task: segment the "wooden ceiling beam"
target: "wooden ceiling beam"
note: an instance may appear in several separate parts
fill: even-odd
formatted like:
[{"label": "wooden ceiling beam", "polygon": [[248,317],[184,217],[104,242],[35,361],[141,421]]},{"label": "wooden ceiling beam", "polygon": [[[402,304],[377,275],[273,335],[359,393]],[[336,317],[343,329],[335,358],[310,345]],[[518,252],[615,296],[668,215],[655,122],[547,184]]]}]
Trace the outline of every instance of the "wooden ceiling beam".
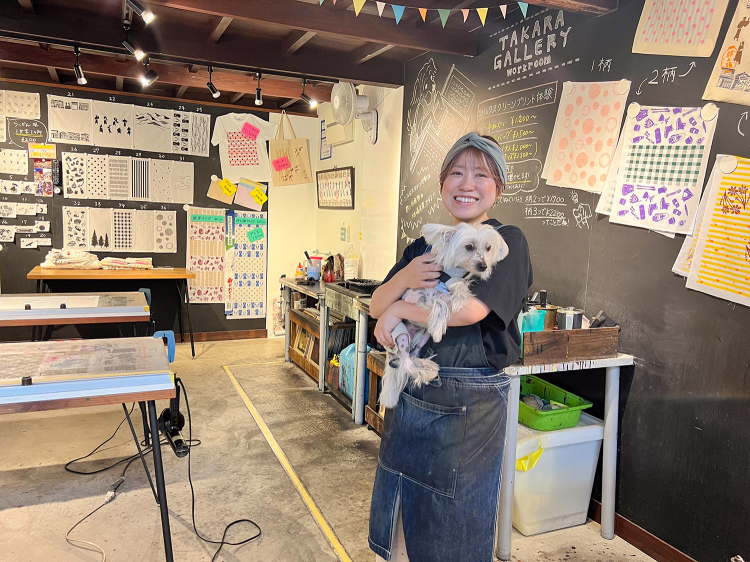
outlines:
[{"label": "wooden ceiling beam", "polygon": [[372,43],[368,43],[354,52],[354,59],[357,64],[362,64],[378,56],[394,47],[394,45],[388,44]]},{"label": "wooden ceiling beam", "polygon": [[177,98],[182,98],[189,86],[185,85],[180,85],[182,86],[179,86],[175,94],[176,99]]},{"label": "wooden ceiling beam", "polygon": [[[68,68],[70,64],[70,52],[58,49],[52,49],[48,52],[41,52],[37,47],[25,44],[0,41],[0,61],[13,62],[38,67]],[[80,63],[84,71],[93,75],[118,76],[135,80],[140,78],[144,70],[143,65],[133,59],[123,63],[117,63],[114,57],[93,54],[86,52],[80,54]],[[204,87],[208,81],[208,73],[205,67],[195,73],[190,73],[185,66],[163,64],[152,62],[149,67],[159,73],[159,83],[190,87]],[[258,83],[255,77],[239,73],[214,70],[212,78],[214,83],[219,90],[254,94]],[[301,81],[273,78],[263,78],[263,90],[266,95],[274,97],[299,97],[302,92]],[[319,101],[329,101],[332,85],[328,83],[308,83],[306,92]]]},{"label": "wooden ceiling beam", "polygon": [[208,42],[213,43],[217,43],[227,28],[234,19],[230,17],[222,17],[217,19],[210,33],[208,38]]},{"label": "wooden ceiling beam", "polygon": [[18,0],[19,5],[23,8],[30,11],[35,12],[35,8],[33,0]]},{"label": "wooden ceiling beam", "polygon": [[240,100],[241,98],[245,96],[245,92],[238,92],[233,94],[230,98],[229,102],[230,104],[234,104]]},{"label": "wooden ceiling beam", "polygon": [[57,83],[60,83],[60,79],[57,73],[57,72],[56,68],[52,66],[48,66],[47,69],[52,80],[53,81]]},{"label": "wooden ceiling beam", "polygon": [[299,98],[292,98],[280,105],[280,109],[285,109],[299,101]]},{"label": "wooden ceiling beam", "polygon": [[302,47],[306,43],[316,35],[316,32],[312,31],[306,31],[294,30],[282,43],[282,50],[285,54],[290,55],[294,53]]},{"label": "wooden ceiling beam", "polygon": [[124,78],[121,76],[117,76],[115,77],[116,89],[118,91],[123,91],[124,82]]}]

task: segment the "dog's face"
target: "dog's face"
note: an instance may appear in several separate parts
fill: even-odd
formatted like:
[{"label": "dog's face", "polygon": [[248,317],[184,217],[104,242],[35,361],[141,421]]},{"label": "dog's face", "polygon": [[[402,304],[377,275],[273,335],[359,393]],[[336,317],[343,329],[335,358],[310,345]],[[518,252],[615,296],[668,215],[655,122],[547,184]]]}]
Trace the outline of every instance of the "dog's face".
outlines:
[{"label": "dog's face", "polygon": [[431,252],[437,256],[436,262],[444,268],[460,267],[469,272],[471,276],[484,280],[489,279],[493,267],[508,255],[509,249],[500,234],[492,227],[488,225],[470,225],[463,222],[457,225],[451,226],[435,224],[428,224],[423,227],[422,234],[425,238],[426,242],[432,246]]}]

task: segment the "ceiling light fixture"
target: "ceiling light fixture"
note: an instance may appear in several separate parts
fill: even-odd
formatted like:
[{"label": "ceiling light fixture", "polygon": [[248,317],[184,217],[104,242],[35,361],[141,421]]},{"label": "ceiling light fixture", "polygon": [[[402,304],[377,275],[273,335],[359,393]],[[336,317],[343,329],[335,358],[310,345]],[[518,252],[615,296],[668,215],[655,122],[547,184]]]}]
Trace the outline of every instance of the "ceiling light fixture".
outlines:
[{"label": "ceiling light fixture", "polygon": [[141,61],[146,55],[141,49],[135,47],[129,43],[127,39],[123,41],[122,45],[135,57],[137,61]]},{"label": "ceiling light fixture", "polygon": [[316,107],[318,103],[317,101],[313,99],[305,93],[306,83],[306,79],[307,78],[303,79],[303,89],[300,98],[307,103],[308,103],[311,108],[315,108]]},{"label": "ceiling light fixture", "polygon": [[212,82],[212,65],[208,66],[209,77],[209,81],[207,82],[207,86],[213,98],[218,98],[221,94],[221,93]]},{"label": "ceiling light fixture", "polygon": [[140,77],[140,81],[144,87],[148,87],[154,83],[158,78],[158,73],[154,70],[149,68],[149,60],[150,59],[146,58],[144,64],[146,71],[144,75]]},{"label": "ceiling light fixture", "polygon": [[76,59],[74,66],[74,70],[77,82],[79,85],[83,85],[87,84],[87,79],[86,79],[79,62],[80,51],[78,47],[74,47],[74,51]]},{"label": "ceiling light fixture", "polygon": [[258,85],[256,89],[255,104],[255,105],[259,106],[263,105],[262,95],[261,84],[261,73],[258,73],[257,76],[258,81]]},{"label": "ceiling light fixture", "polygon": [[154,18],[154,14],[149,9],[145,9],[134,0],[126,0],[126,5],[142,18],[147,26]]}]

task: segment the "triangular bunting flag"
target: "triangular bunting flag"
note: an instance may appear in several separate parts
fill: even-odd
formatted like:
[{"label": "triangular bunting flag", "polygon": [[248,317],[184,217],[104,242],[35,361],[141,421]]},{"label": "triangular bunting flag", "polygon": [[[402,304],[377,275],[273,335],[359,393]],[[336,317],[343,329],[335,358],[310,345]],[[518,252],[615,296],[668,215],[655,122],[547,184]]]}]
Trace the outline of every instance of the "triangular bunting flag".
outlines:
[{"label": "triangular bunting flag", "polygon": [[403,15],[404,11],[404,7],[402,6],[395,5],[391,5],[392,8],[394,13],[396,24],[398,25]]},{"label": "triangular bunting flag", "polygon": [[336,4],[336,0],[333,0],[333,4],[335,5]]},{"label": "triangular bunting flag", "polygon": [[488,8],[476,8],[476,10],[478,14],[482,24],[484,27],[487,14]]},{"label": "triangular bunting flag", "polygon": [[358,15],[363,6],[365,2],[365,0],[353,0],[353,3],[355,12],[355,16],[359,16]]},{"label": "triangular bunting flag", "polygon": [[324,0],[319,0],[319,5],[323,5],[322,4]]},{"label": "triangular bunting flag", "polygon": [[448,18],[450,15],[450,9],[438,9],[439,15],[440,18],[442,23],[442,26],[444,29]]},{"label": "triangular bunting flag", "polygon": [[426,8],[418,8],[419,11],[424,22],[426,22],[426,18],[427,10]]},{"label": "triangular bunting flag", "polygon": [[499,6],[503,16],[503,18],[506,18],[507,9],[507,5],[501,5]]},{"label": "triangular bunting flag", "polygon": [[378,11],[380,17],[382,17],[383,9],[384,11],[385,3],[383,2],[378,2],[380,1],[376,2],[376,3]]},{"label": "triangular bunting flag", "polygon": [[467,20],[467,18],[470,10],[468,9],[461,9],[461,11],[463,15],[463,18],[464,24]]},{"label": "triangular bunting flag", "polygon": [[523,16],[526,17],[528,8],[528,3],[524,2],[517,2],[519,7],[522,12]]}]

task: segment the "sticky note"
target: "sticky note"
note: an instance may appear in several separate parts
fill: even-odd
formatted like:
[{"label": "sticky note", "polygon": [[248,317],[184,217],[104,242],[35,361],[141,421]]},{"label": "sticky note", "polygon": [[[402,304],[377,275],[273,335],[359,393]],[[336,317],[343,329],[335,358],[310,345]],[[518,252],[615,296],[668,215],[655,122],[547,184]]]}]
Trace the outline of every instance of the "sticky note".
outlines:
[{"label": "sticky note", "polygon": [[234,185],[231,181],[227,179],[223,179],[218,183],[220,188],[226,195],[230,197],[236,193],[237,189],[236,185]]},{"label": "sticky note", "polygon": [[251,193],[252,196],[258,204],[263,205],[268,199],[268,198],[263,191],[258,188],[255,188]]},{"label": "sticky note", "polygon": [[258,227],[248,231],[247,235],[250,242],[254,242],[263,238],[264,238],[264,234],[262,228]]},{"label": "sticky note", "polygon": [[273,166],[276,171],[280,171],[287,168],[290,168],[291,166],[289,159],[285,156],[281,157],[272,161]]},{"label": "sticky note", "polygon": [[256,140],[259,133],[260,133],[260,129],[246,122],[241,129],[241,133],[245,136],[253,140]]}]

